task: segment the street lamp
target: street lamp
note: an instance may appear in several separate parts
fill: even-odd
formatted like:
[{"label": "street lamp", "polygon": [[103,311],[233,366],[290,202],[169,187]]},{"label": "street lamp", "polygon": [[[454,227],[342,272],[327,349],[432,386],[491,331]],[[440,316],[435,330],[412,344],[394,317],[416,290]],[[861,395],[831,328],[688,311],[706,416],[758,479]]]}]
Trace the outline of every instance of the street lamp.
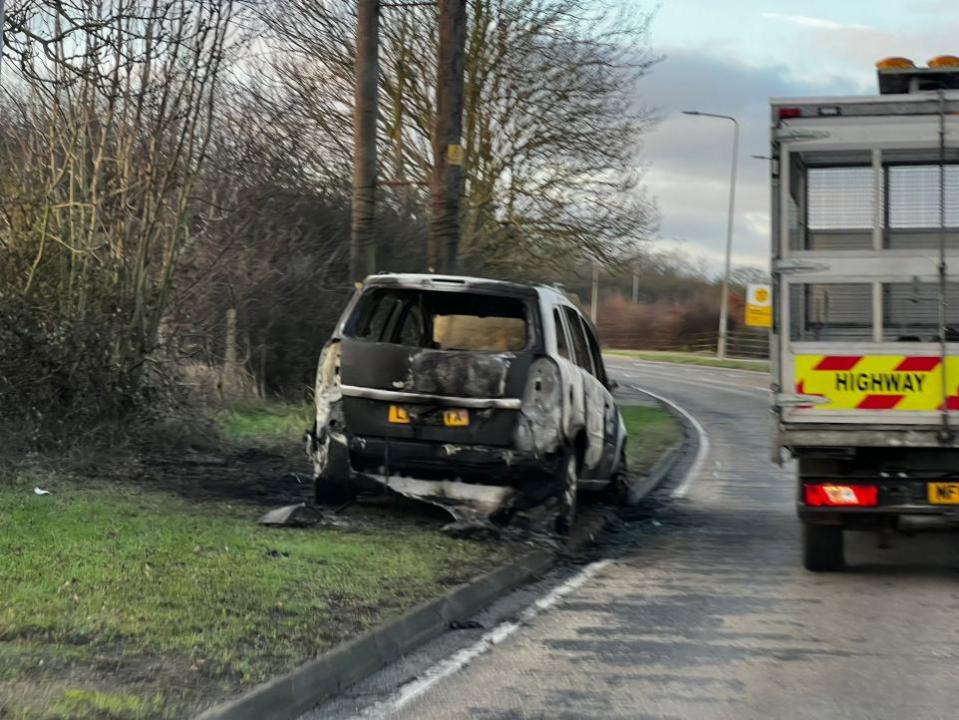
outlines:
[{"label": "street lamp", "polygon": [[688,110],[682,113],[693,116],[716,118],[732,121],[734,127],[733,146],[731,172],[726,246],[725,255],[725,269],[722,287],[717,356],[721,359],[725,358],[726,354],[728,327],[728,309],[729,287],[731,268],[731,256],[734,220],[735,194],[739,137],[739,123],[733,116]]}]

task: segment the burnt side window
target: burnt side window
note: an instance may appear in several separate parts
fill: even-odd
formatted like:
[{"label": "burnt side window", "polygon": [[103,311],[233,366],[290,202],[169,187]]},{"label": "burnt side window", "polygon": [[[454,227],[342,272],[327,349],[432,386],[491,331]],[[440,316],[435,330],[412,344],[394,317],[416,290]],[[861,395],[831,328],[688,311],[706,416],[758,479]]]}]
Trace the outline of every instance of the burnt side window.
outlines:
[{"label": "burnt side window", "polygon": [[401,299],[394,294],[386,293],[379,291],[372,291],[363,296],[359,305],[351,319],[351,328],[349,334],[354,337],[376,341],[382,341],[398,320],[404,304]]},{"label": "burnt side window", "polygon": [[553,315],[556,335],[557,349],[558,355],[570,361],[571,357],[563,321],[560,312],[558,308],[553,308]]},{"label": "burnt side window", "polygon": [[571,337],[575,356],[574,360],[579,366],[592,373],[593,369],[587,340],[577,312],[569,307],[564,307]]},{"label": "burnt side window", "polygon": [[522,298],[479,293],[426,291],[407,289],[391,289],[375,288],[362,297],[346,329],[346,335],[353,337],[408,346],[436,349],[485,352],[513,352],[525,349],[529,342],[529,307]]},{"label": "burnt side window", "polygon": [[599,344],[594,334],[588,324],[581,317],[584,332],[587,338],[593,366],[593,374],[604,384],[606,384],[606,375]]}]

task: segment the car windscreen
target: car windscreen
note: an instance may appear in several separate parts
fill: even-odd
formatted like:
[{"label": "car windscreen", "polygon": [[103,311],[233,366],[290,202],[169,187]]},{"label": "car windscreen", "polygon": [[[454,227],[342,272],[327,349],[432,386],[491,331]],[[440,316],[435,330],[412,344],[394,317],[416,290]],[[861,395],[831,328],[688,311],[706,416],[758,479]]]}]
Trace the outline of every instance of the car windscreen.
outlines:
[{"label": "car windscreen", "polygon": [[515,352],[525,349],[529,343],[529,305],[520,298],[482,293],[433,291],[409,289],[371,288],[363,294],[346,326],[346,336],[355,338],[430,349],[487,352]]}]

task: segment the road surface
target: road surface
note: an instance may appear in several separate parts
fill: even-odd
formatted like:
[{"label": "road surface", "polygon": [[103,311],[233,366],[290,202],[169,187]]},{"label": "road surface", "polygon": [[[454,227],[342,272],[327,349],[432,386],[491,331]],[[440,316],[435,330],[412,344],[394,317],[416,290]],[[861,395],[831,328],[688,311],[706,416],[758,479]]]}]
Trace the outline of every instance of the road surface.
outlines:
[{"label": "road surface", "polygon": [[485,629],[448,635],[357,688],[349,695],[306,716],[316,719],[477,720],[669,720],[701,718],[860,718],[864,720],[954,718],[959,714],[959,554],[955,535],[928,535],[896,540],[892,549],[878,550],[872,535],[851,534],[847,539],[847,573],[815,575],[801,569],[798,525],[794,512],[791,468],[780,469],[769,461],[768,401],[764,374],[616,360],[610,369],[628,394],[632,386],[647,388],[687,409],[707,435],[702,456],[685,464],[692,473],[625,527],[604,551],[608,558],[507,599],[480,619]]}]

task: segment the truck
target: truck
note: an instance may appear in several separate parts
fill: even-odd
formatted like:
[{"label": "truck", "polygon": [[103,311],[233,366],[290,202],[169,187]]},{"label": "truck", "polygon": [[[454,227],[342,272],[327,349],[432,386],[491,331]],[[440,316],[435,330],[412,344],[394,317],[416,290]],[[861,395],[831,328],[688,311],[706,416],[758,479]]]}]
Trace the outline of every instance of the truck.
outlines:
[{"label": "truck", "polygon": [[889,543],[898,533],[959,522],[959,57],[941,55],[922,67],[903,57],[877,62],[879,94],[847,97],[776,98],[771,100],[771,266],[774,312],[771,336],[773,459],[780,463],[792,456],[797,472],[797,508],[802,527],[803,564],[810,571],[835,571],[844,568],[844,530],[876,531],[880,547]]}]

